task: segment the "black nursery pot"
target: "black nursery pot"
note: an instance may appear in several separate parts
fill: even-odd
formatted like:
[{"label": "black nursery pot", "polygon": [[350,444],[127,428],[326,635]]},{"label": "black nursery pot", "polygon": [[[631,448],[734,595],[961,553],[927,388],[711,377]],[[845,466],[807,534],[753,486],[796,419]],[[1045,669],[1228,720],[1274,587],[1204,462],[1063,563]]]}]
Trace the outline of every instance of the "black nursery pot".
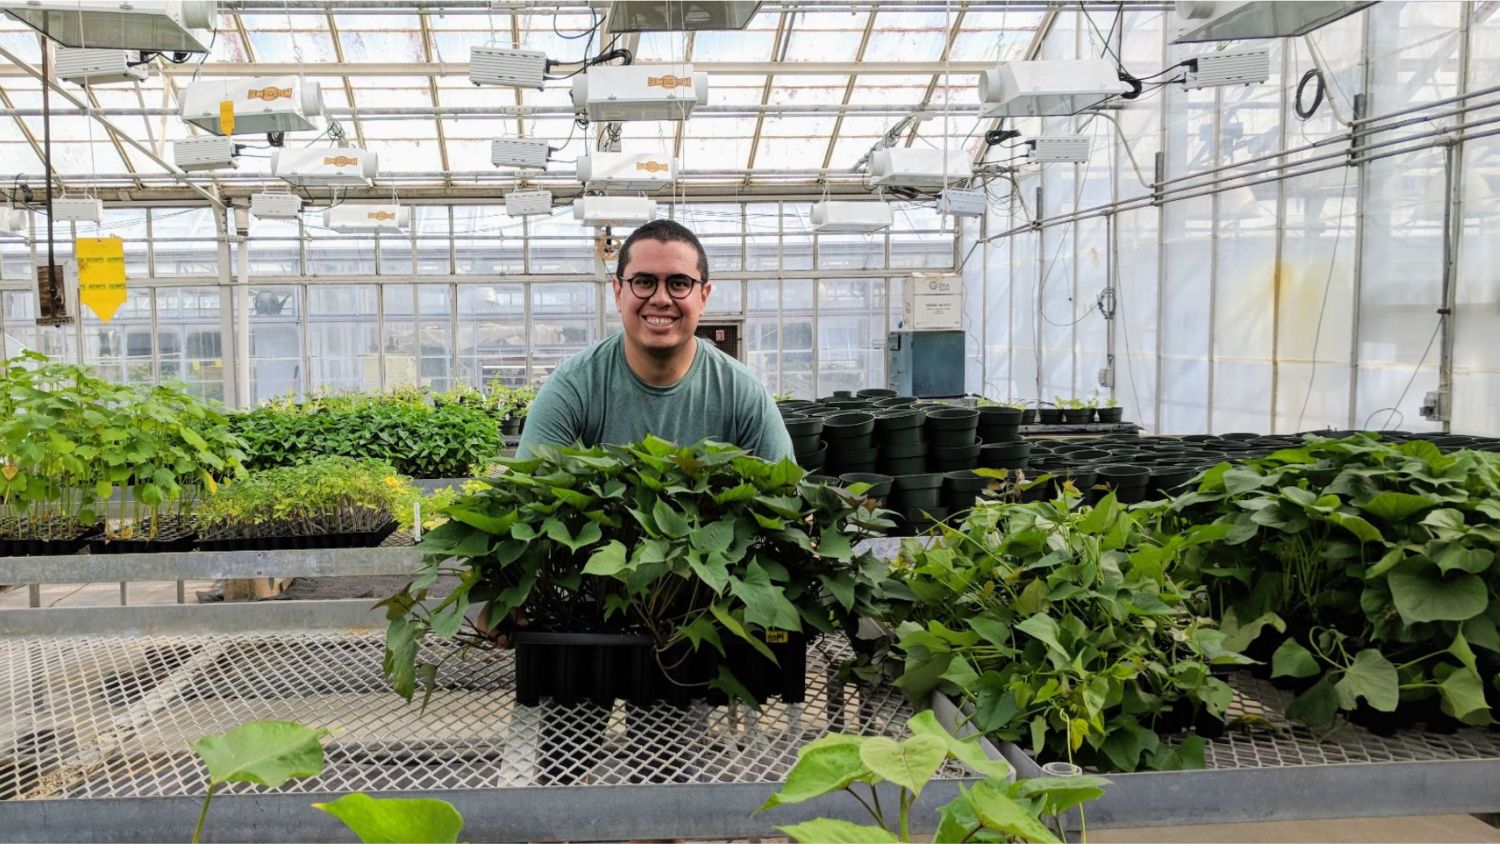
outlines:
[{"label": "black nursery pot", "polygon": [[1195,466],[1176,464],[1161,464],[1151,467],[1148,488],[1151,492],[1159,494],[1174,494],[1182,490],[1178,489],[1195,477],[1198,471]]},{"label": "black nursery pot", "polygon": [[784,416],[783,421],[789,435],[795,439],[804,436],[820,436],[824,427],[825,419],[821,417],[798,416]]},{"label": "black nursery pot", "polygon": [[871,413],[853,411],[837,413],[823,417],[823,436],[828,439],[851,439],[869,436],[874,430],[875,418]]},{"label": "black nursery pot", "polygon": [[977,440],[972,440],[971,434],[971,441],[968,445],[952,446],[933,446],[929,448],[928,461],[930,468],[935,471],[946,472],[974,468],[977,464],[981,446]]},{"label": "black nursery pot", "polygon": [[1066,408],[1061,410],[1062,424],[1086,424],[1092,422],[1094,415],[1094,408]]},{"label": "black nursery pot", "polygon": [[986,444],[981,447],[977,465],[988,468],[1006,468],[1010,469],[1025,468],[1031,451],[1031,444],[1024,441],[1015,442]]},{"label": "black nursery pot", "polygon": [[901,512],[908,513],[919,508],[930,510],[941,505],[943,498],[944,475],[940,473],[924,473],[894,476],[891,497],[888,502],[888,506]]},{"label": "black nursery pot", "polygon": [[877,412],[875,422],[875,437],[881,446],[907,445],[924,442],[924,426],[926,411],[916,408],[903,408]]},{"label": "black nursery pot", "polygon": [[889,398],[898,396],[895,390],[883,388],[866,388],[857,391],[856,396],[861,398],[878,399]]},{"label": "black nursery pot", "polygon": [[1118,423],[1123,421],[1123,407],[1105,407],[1097,409],[1097,413],[1098,421],[1102,423]]},{"label": "black nursery pot", "polygon": [[930,445],[941,447],[967,446],[975,441],[975,434],[979,417],[977,411],[964,408],[938,408],[928,412],[924,425],[927,439]]},{"label": "black nursery pot", "polygon": [[971,509],[975,501],[990,484],[994,482],[993,479],[976,475],[972,470],[957,470],[944,473],[943,495],[945,504],[951,513]]},{"label": "black nursery pot", "polygon": [[515,418],[506,418],[501,421],[500,426],[500,430],[503,435],[511,436],[518,435],[520,431],[520,420]]},{"label": "black nursery pot", "polygon": [[1022,422],[1022,410],[1009,407],[978,407],[979,425],[988,427],[999,426],[1019,426]]},{"label": "black nursery pot", "polygon": [[1122,503],[1136,503],[1144,500],[1150,477],[1150,469],[1145,466],[1124,464],[1101,465],[1097,470],[1099,482],[1106,484],[1115,492],[1116,500]]},{"label": "black nursery pot", "polygon": [[796,461],[801,468],[812,471],[822,468],[826,461],[828,448],[826,443],[820,443],[817,448],[807,453],[797,452]]},{"label": "black nursery pot", "polygon": [[893,477],[885,474],[871,473],[846,473],[839,477],[840,482],[846,486],[858,483],[870,484],[870,488],[863,494],[867,497],[877,499],[883,499],[891,493]]},{"label": "black nursery pot", "polygon": [[1036,412],[1037,423],[1051,425],[1060,424],[1063,419],[1063,411],[1059,408],[1039,408]]}]

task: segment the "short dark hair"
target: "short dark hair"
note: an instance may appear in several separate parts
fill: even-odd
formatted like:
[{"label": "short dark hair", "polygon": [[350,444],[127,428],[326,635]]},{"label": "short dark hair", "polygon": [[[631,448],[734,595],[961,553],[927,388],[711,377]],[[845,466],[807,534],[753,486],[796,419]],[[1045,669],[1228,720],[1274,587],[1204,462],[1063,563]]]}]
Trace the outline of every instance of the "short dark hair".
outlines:
[{"label": "short dark hair", "polygon": [[616,277],[622,279],[629,261],[630,248],[639,240],[649,239],[667,243],[675,242],[686,243],[693,247],[698,257],[698,270],[700,281],[709,282],[708,262],[705,249],[695,234],[683,225],[669,219],[658,219],[647,223],[635,229],[625,241],[619,252]]}]

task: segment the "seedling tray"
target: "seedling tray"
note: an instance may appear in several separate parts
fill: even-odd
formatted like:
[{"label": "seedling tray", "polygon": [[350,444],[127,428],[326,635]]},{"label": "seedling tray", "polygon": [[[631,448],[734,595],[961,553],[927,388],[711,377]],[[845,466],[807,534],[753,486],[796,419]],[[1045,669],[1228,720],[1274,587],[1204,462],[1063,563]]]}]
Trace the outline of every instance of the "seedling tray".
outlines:
[{"label": "seedling tray", "polygon": [[76,554],[87,545],[92,538],[102,533],[102,527],[96,525],[71,538],[46,540],[42,539],[0,539],[0,556],[51,556]]},{"label": "seedling tray", "polygon": [[193,550],[198,542],[198,534],[193,531],[162,539],[110,539],[99,535],[87,541],[89,552],[93,554],[153,553],[184,552]]},{"label": "seedling tray", "polygon": [[701,700],[717,706],[728,702],[726,693],[706,686],[722,665],[732,666],[735,677],[759,701],[778,696],[785,703],[802,703],[806,693],[807,640],[801,633],[786,633],[767,644],[778,659],[774,664],[743,641],[724,636],[725,655],[707,646],[692,653],[682,647],[657,658],[654,641],[648,636],[524,631],[515,634],[517,702],[532,707],[547,697],[564,706],[586,701],[607,707],[617,699],[642,706],[658,701],[680,708]]},{"label": "seedling tray", "polygon": [[[1348,723],[1325,735],[1287,720],[1283,715],[1294,696],[1244,672],[1235,672],[1229,679],[1236,695],[1229,711],[1230,726],[1221,737],[1205,741],[1205,769],[1104,775],[1112,782],[1102,798],[1084,807],[1088,827],[1125,827],[1419,814],[1484,813],[1500,811],[1500,731],[1470,728],[1442,734],[1413,728],[1385,738]],[[999,748],[1023,778],[1043,776],[1039,761],[1018,745],[1005,743]]]},{"label": "seedling tray", "polygon": [[373,531],[266,537],[252,537],[225,539],[199,539],[195,545],[199,551],[284,550],[319,548],[374,547],[379,545],[397,529],[397,523],[393,519]]}]

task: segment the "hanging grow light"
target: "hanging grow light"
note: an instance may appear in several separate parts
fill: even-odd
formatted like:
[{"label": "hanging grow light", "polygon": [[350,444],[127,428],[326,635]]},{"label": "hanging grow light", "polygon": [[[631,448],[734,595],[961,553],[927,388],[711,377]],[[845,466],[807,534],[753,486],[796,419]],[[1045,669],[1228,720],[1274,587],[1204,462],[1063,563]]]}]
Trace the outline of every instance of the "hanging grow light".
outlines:
[{"label": "hanging grow light", "polygon": [[64,47],[134,50],[170,53],[175,52],[206,53],[218,11],[218,4],[212,0],[112,0],[108,2],[73,0],[12,0],[0,3],[0,10]]}]

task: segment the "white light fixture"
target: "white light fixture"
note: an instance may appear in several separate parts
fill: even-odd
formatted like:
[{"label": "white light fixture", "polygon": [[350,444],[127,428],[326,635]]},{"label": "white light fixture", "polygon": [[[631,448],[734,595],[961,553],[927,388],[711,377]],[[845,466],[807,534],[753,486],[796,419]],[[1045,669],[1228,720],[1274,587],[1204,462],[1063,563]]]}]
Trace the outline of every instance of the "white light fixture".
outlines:
[{"label": "white light fixture", "polygon": [[57,47],[54,56],[57,77],[84,86],[122,82],[144,81],[148,76],[148,66],[140,60],[140,51],[112,49],[81,49]]},{"label": "white light fixture", "polygon": [[250,213],[260,219],[296,219],[299,215],[304,201],[297,195],[289,193],[264,192],[250,195]]},{"label": "white light fixture", "polygon": [[813,203],[811,210],[811,220],[816,233],[873,233],[888,229],[893,223],[893,211],[889,204],[879,201],[828,201]]},{"label": "white light fixture", "polygon": [[1270,52],[1268,46],[1207,53],[1190,58],[1191,63],[1183,77],[1183,86],[1188,89],[1255,84],[1267,81],[1270,74]]},{"label": "white light fixture", "polygon": [[641,197],[601,196],[591,195],[579,197],[573,204],[573,216],[575,220],[591,226],[614,225],[640,225],[656,219],[657,203],[653,200]]},{"label": "white light fixture", "polygon": [[493,85],[542,90],[548,56],[543,52],[510,49],[488,46],[471,46],[469,78],[474,85]]},{"label": "white light fixture", "polygon": [[941,214],[958,217],[983,217],[987,207],[987,198],[983,189],[968,189],[948,188],[941,192],[938,205]]},{"label": "white light fixture", "polygon": [[217,18],[218,4],[208,0],[24,0],[0,2],[0,10],[63,46],[165,52],[206,53]]},{"label": "white light fixture", "polygon": [[575,108],[584,112],[589,120],[596,122],[653,121],[685,121],[696,106],[707,104],[708,73],[694,73],[692,64],[671,64],[645,65],[633,64],[620,66],[596,66],[573,79],[572,97]]},{"label": "white light fixture", "polygon": [[1001,62],[994,69],[983,72],[980,79],[981,114],[986,117],[1067,116],[1100,103],[1108,98],[1128,91],[1129,87],[1118,78],[1119,73],[1112,61],[1103,58],[1072,61],[1017,61]]},{"label": "white light fixture", "polygon": [[1086,135],[1057,135],[1040,137],[1026,141],[1028,148],[1027,161],[1031,163],[1085,163],[1088,159],[1091,147],[1091,138]]},{"label": "white light fixture", "polygon": [[410,207],[393,204],[358,204],[344,203],[328,209],[324,212],[324,226],[336,231],[348,233],[406,231],[410,225]]},{"label": "white light fixture", "polygon": [[354,147],[304,147],[272,150],[271,169],[273,175],[295,186],[312,187],[369,187],[378,172],[378,153]]},{"label": "white light fixture", "polygon": [[205,171],[228,168],[237,168],[240,146],[231,137],[215,136],[204,136],[173,141],[173,149],[174,163],[184,171]]},{"label": "white light fixture", "polygon": [[[260,134],[274,132],[293,132],[317,128],[315,120],[325,114],[320,83],[297,76],[277,76],[200,81],[189,84],[181,95],[181,120],[213,134]],[[231,103],[233,130],[224,133],[225,102]]]},{"label": "white light fixture", "polygon": [[1177,2],[1169,24],[1175,34],[1173,44],[1302,36],[1349,15],[1373,5],[1373,0],[1362,2],[1326,2],[1322,0],[1300,0],[1296,2],[1271,2],[1267,0],[1253,0],[1249,2],[1209,2],[1194,0],[1191,2]]},{"label": "white light fixture", "polygon": [[30,236],[31,226],[30,214],[26,209],[6,207],[0,207],[0,235],[26,238]]},{"label": "white light fixture", "polygon": [[545,169],[551,149],[547,141],[516,138],[499,138],[492,141],[491,154],[491,163],[498,167],[510,167],[540,169]]},{"label": "white light fixture", "polygon": [[606,28],[610,32],[737,30],[745,29],[761,4],[759,0],[644,0],[616,0],[609,4]]},{"label": "white light fixture", "polygon": [[663,153],[617,153],[593,151],[579,156],[576,163],[576,178],[593,190],[652,191],[667,189],[676,177],[676,162]]},{"label": "white light fixture", "polygon": [[872,185],[881,187],[894,186],[933,189],[940,189],[951,183],[968,179],[972,174],[970,159],[962,148],[952,147],[946,150],[923,147],[891,147],[871,151],[869,169]]},{"label": "white light fixture", "polygon": [[64,220],[84,222],[98,222],[102,219],[103,211],[102,201],[93,197],[61,197],[53,200],[52,211],[55,220]]}]

